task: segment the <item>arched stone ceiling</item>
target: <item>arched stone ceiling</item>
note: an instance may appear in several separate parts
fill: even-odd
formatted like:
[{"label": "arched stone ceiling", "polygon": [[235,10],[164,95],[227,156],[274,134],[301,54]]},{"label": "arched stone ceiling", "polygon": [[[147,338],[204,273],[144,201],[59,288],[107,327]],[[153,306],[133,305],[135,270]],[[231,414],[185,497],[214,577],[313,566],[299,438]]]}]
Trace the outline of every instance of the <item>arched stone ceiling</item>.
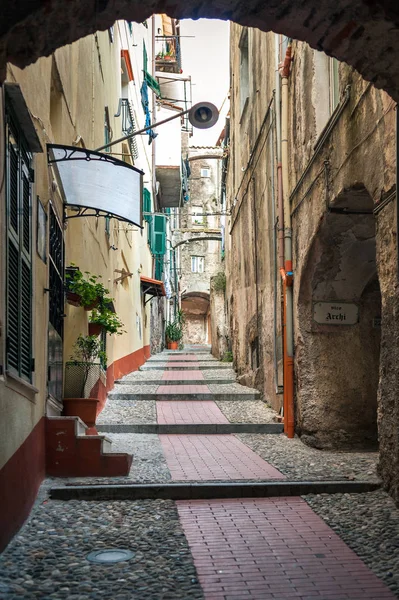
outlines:
[{"label": "arched stone ceiling", "polygon": [[165,13],[176,18],[197,18],[204,17],[230,20],[267,31],[272,30],[309,43],[313,47],[344,61],[357,69],[365,79],[372,81],[377,87],[385,89],[395,100],[399,100],[399,62],[397,58],[399,50],[399,0],[245,0],[151,0],[147,1],[139,0],[21,0],[17,2],[3,0],[0,15],[0,78],[5,79],[5,62],[9,61],[20,67],[30,64],[40,57],[49,55],[57,48],[96,31],[106,29],[119,19],[141,22],[155,13]]}]

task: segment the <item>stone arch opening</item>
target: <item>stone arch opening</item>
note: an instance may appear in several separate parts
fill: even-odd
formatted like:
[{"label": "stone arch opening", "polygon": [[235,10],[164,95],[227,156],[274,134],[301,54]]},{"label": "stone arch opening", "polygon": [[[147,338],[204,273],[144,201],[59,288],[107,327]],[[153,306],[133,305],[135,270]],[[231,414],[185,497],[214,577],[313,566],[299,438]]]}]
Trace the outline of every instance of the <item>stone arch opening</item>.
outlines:
[{"label": "stone arch opening", "polygon": [[373,200],[364,189],[361,195],[358,187],[340,195],[333,204],[334,208],[325,214],[310,247],[299,290],[296,354],[297,399],[296,416],[298,431],[305,442],[315,447],[327,449],[377,449],[377,397],[379,374],[381,297],[376,264],[375,218],[371,210]]},{"label": "stone arch opening", "polygon": [[211,344],[210,309],[210,294],[203,292],[190,292],[182,295],[182,307],[185,317],[184,333],[183,342],[186,344]]},{"label": "stone arch opening", "polygon": [[139,0],[93,0],[86,2],[79,0],[54,0],[47,2],[24,0],[3,11],[0,32],[0,78],[4,81],[6,62],[10,62],[20,67],[33,63],[41,56],[48,56],[58,48],[96,31],[108,29],[118,19],[142,22],[155,13],[166,13],[175,18],[208,18],[230,20],[266,31],[272,30],[309,43],[313,47],[346,62],[358,70],[363,77],[389,92],[394,99],[399,99],[399,62],[394,60],[399,44],[397,36],[399,17],[399,7],[396,0],[381,0],[377,4],[364,0],[327,2],[321,3],[316,0],[302,0],[300,4],[285,0],[276,1],[252,0],[244,4],[237,0],[220,2],[193,0],[155,1],[144,3]]}]

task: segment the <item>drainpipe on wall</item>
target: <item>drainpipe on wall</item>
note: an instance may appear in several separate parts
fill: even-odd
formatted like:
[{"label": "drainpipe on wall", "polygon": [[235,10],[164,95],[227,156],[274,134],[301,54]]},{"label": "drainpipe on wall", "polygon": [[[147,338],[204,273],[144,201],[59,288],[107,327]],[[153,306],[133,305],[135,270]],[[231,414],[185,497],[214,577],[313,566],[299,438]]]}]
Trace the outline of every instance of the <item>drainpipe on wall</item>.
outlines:
[{"label": "drainpipe on wall", "polygon": [[281,155],[282,191],[284,210],[284,267],[280,268],[283,284],[284,308],[283,314],[284,342],[284,431],[289,438],[294,438],[294,349],[293,326],[293,295],[292,248],[292,234],[291,215],[289,193],[288,132],[288,81],[292,59],[292,40],[289,40],[284,61],[280,69],[281,81]]}]

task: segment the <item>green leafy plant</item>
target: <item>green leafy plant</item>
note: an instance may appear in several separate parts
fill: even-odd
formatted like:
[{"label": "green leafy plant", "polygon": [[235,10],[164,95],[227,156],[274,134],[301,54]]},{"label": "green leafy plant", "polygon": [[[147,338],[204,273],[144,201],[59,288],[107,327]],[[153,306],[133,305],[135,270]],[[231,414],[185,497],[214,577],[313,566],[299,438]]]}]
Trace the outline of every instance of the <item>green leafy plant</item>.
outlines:
[{"label": "green leafy plant", "polygon": [[170,323],[166,326],[165,333],[167,339],[171,342],[180,341],[183,336],[183,331],[181,326],[177,321],[173,321],[175,322]]},{"label": "green leafy plant", "polygon": [[213,278],[213,283],[215,292],[216,291],[225,291],[226,289],[226,276],[224,272],[218,272]]},{"label": "green leafy plant", "polygon": [[103,364],[107,364],[107,357],[100,339],[96,336],[87,336],[79,335],[79,336],[73,346],[73,353],[70,357],[70,361],[66,362],[66,366],[80,366],[83,373],[80,396],[83,397],[86,384],[91,368],[99,362]]},{"label": "green leafy plant", "polygon": [[105,306],[100,306],[100,309],[95,308],[92,310],[90,318],[90,323],[100,324],[108,333],[113,334],[120,335],[127,332],[123,328],[124,326],[118,316],[111,310]]},{"label": "green leafy plant", "polygon": [[101,305],[106,305],[111,303],[112,299],[109,295],[109,291],[99,280],[102,276],[93,275],[86,271],[83,273],[72,264],[70,269],[67,269],[66,276],[65,275],[67,291],[76,294],[80,297],[80,306],[89,306],[97,303]]},{"label": "green leafy plant", "polygon": [[221,362],[233,362],[233,353],[230,351],[226,351],[223,355],[222,359],[221,357]]}]

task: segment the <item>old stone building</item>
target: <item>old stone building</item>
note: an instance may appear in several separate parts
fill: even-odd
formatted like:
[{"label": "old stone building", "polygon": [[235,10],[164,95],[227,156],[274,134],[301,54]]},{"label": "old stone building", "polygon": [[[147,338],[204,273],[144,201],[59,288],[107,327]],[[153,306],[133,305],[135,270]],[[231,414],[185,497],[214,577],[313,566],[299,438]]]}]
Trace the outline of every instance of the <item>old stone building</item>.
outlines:
[{"label": "old stone building", "polygon": [[380,472],[393,494],[398,495],[396,466],[398,455],[395,410],[396,376],[392,369],[392,357],[397,350],[397,320],[395,305],[396,267],[395,192],[395,101],[363,80],[354,69],[289,38],[232,25],[231,32],[231,129],[227,183],[227,202],[231,212],[226,234],[227,300],[235,364],[242,381],[256,385],[275,409],[284,409],[285,426],[289,434],[298,433],[305,442],[319,448],[373,448],[377,443],[377,420],[381,454]]},{"label": "old stone building", "polygon": [[174,234],[175,245],[180,243],[180,263],[181,273],[180,282],[181,306],[186,318],[184,342],[194,344],[211,343],[210,288],[210,278],[222,271],[221,255],[220,210],[219,204],[221,149],[216,147],[188,147],[188,160],[190,172],[189,179],[189,185],[190,189],[188,201],[184,204],[180,212],[180,229]]}]

